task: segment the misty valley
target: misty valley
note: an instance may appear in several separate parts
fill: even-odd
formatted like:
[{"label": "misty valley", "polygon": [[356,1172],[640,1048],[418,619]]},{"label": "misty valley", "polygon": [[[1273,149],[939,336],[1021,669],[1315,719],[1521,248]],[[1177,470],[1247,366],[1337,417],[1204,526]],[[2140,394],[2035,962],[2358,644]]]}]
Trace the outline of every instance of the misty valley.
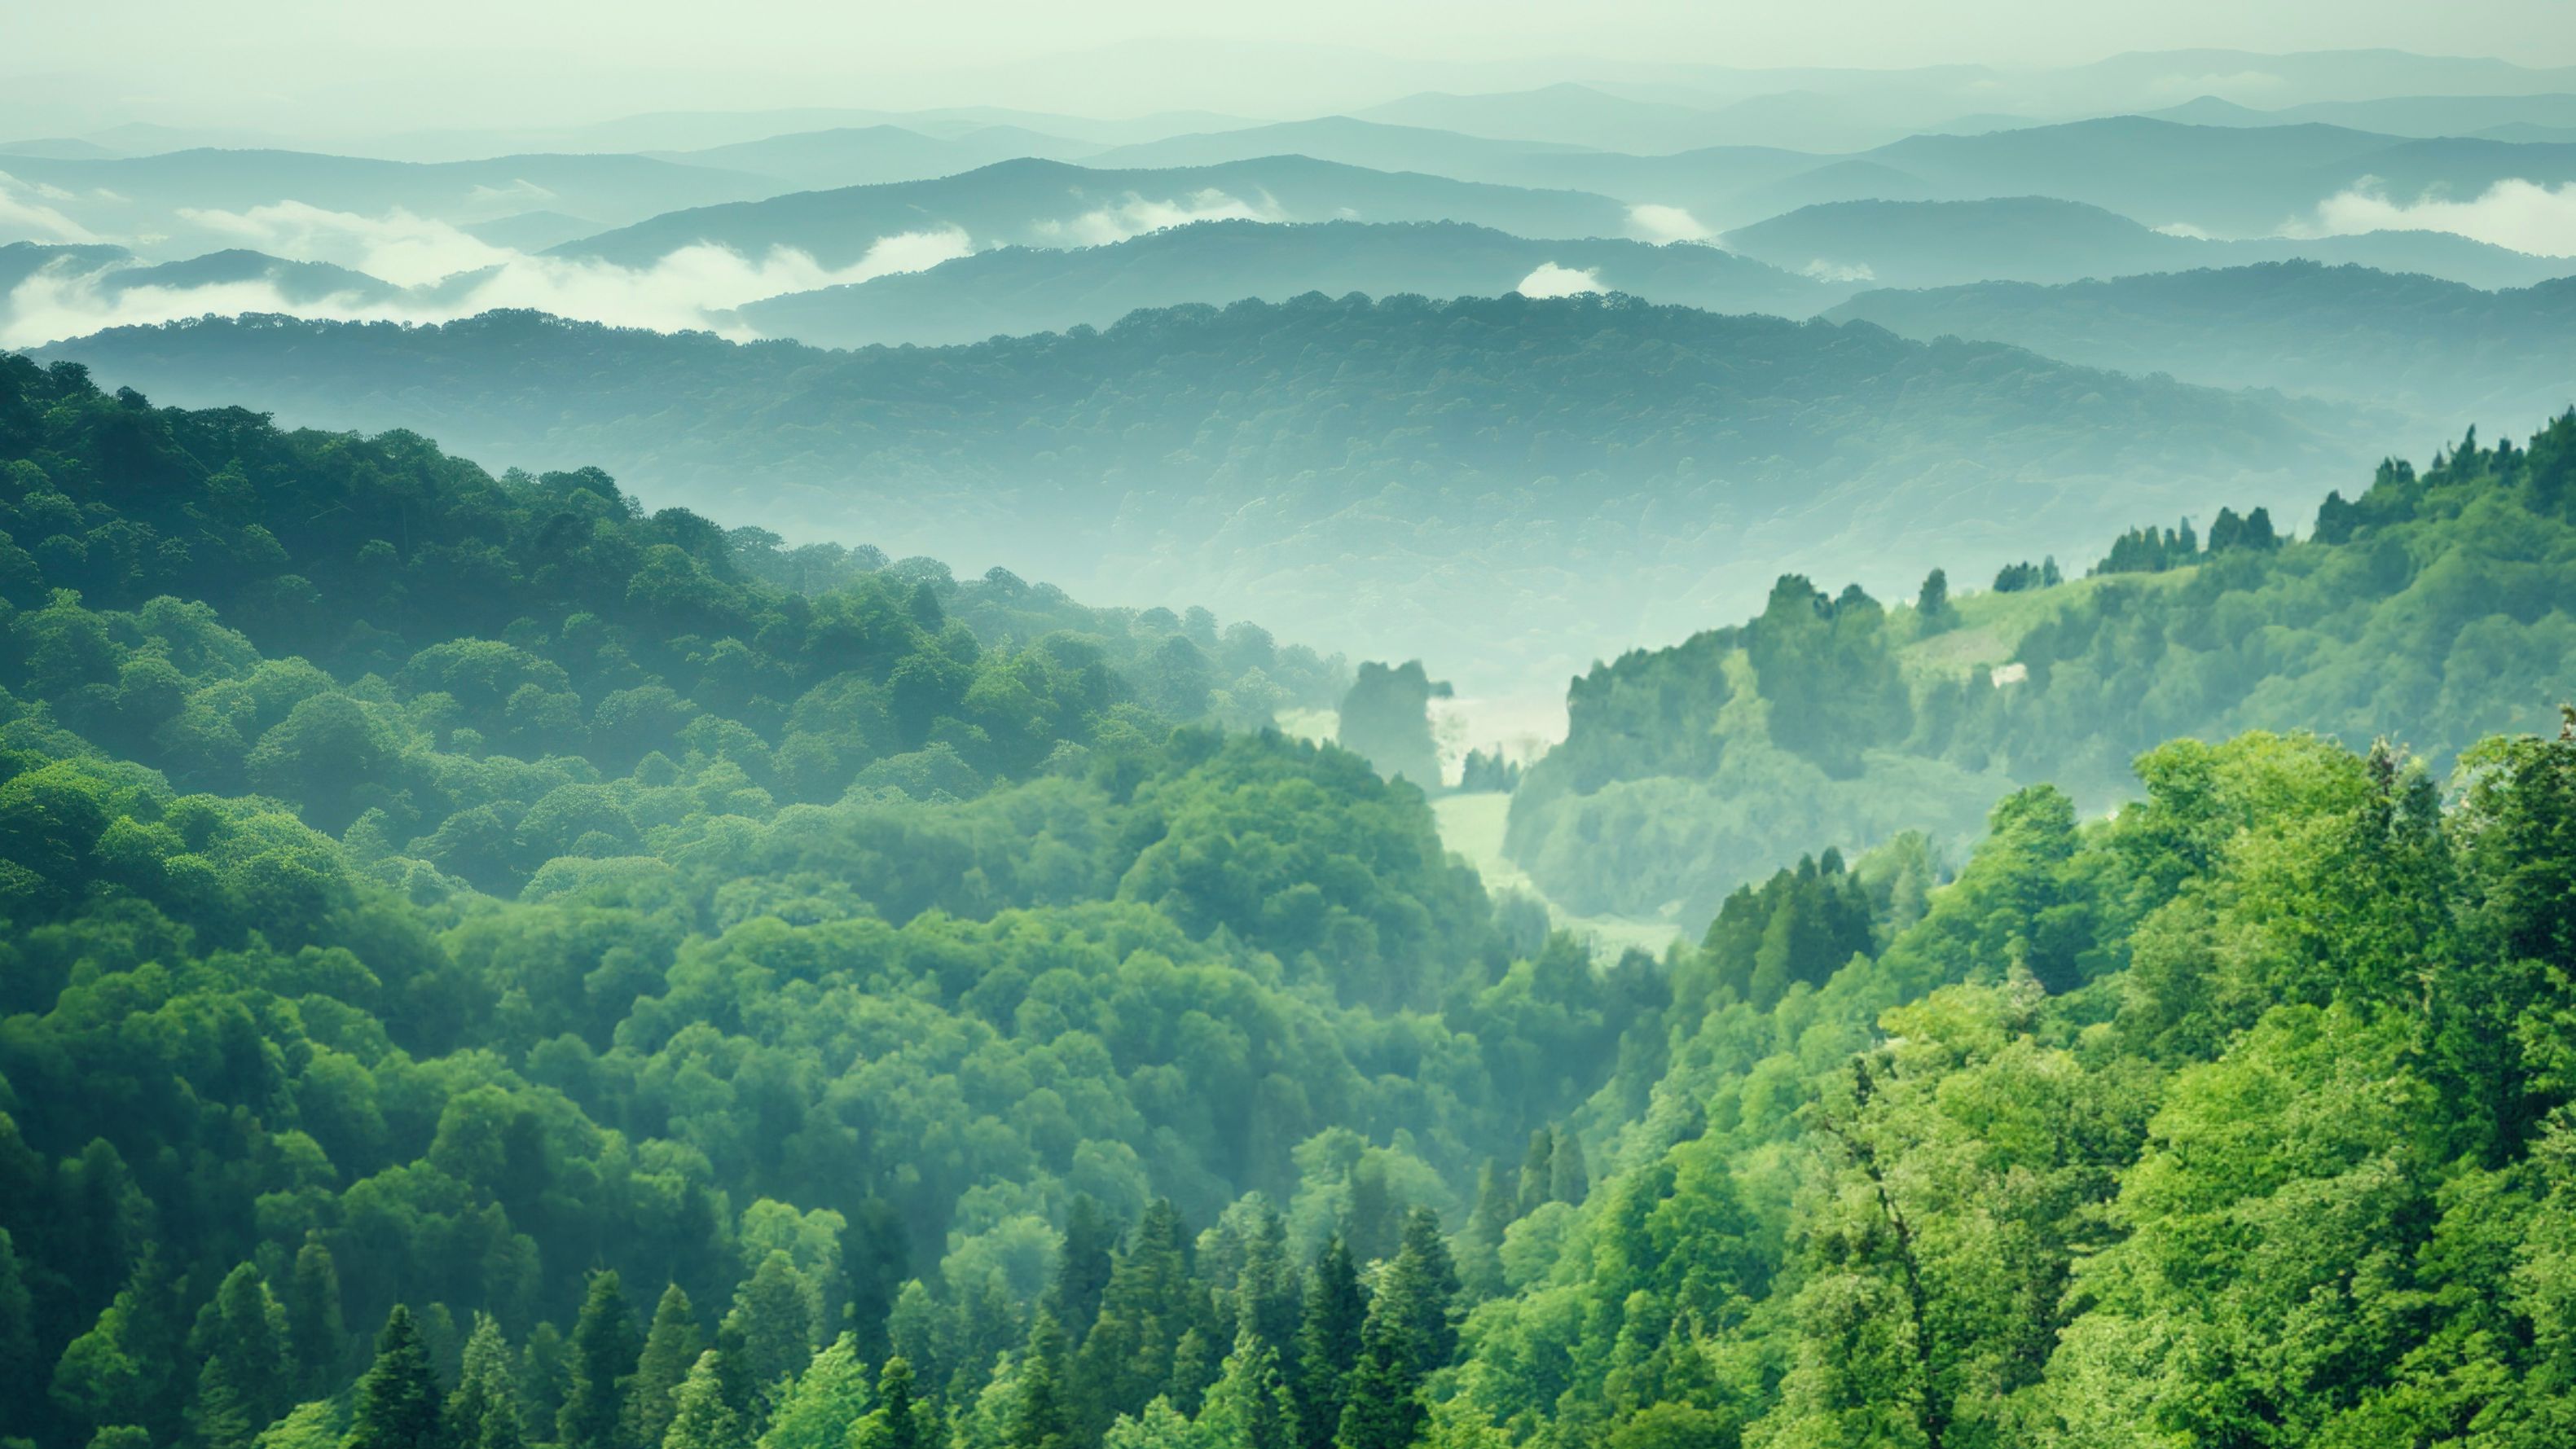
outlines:
[{"label": "misty valley", "polygon": [[799,0],[514,7],[314,14],[251,0],[217,40],[70,13],[0,18],[23,75],[0,99],[0,1449],[2554,1449],[2576,1437],[2576,33],[2546,0],[2475,0],[2455,37],[2409,6],[2293,0],[2266,14],[1846,0],[1728,23],[1667,0],[1604,11],[1574,44],[1534,7],[1399,6],[1169,19],[1147,5],[868,17]]}]

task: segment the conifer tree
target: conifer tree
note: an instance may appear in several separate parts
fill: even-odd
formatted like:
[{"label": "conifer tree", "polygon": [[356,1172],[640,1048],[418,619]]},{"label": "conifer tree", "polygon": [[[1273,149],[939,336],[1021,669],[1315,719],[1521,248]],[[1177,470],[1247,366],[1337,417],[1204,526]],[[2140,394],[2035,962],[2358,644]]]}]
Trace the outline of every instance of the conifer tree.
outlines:
[{"label": "conifer tree", "polygon": [[1047,1305],[1072,1344],[1078,1347],[1099,1310],[1101,1299],[1111,1276],[1119,1229],[1088,1194],[1077,1196],[1069,1209],[1056,1276],[1050,1287]]},{"label": "conifer tree", "polygon": [[881,1361],[890,1351],[886,1324],[899,1292],[910,1275],[906,1230],[900,1216],[882,1198],[870,1197],[850,1213],[840,1238],[838,1257],[842,1283],[842,1323],[854,1336],[853,1352],[861,1361]]},{"label": "conifer tree", "polygon": [[907,1360],[899,1356],[889,1358],[878,1378],[877,1405],[851,1430],[851,1449],[928,1449],[929,1439],[922,1423],[924,1408],[915,1399],[913,1369]]},{"label": "conifer tree", "polygon": [[1302,1283],[1289,1254],[1286,1221],[1279,1213],[1264,1206],[1258,1223],[1247,1239],[1236,1285],[1236,1330],[1249,1331],[1270,1348],[1283,1372],[1293,1363],[1298,1325],[1302,1314]]},{"label": "conifer tree", "polygon": [[639,1349],[616,1271],[604,1270],[593,1274],[572,1336],[569,1381],[557,1421],[557,1441],[562,1449],[646,1449],[650,1446],[627,1446],[623,1434],[622,1411],[627,1384],[635,1369]]},{"label": "conifer tree", "polygon": [[1069,1423],[1082,1439],[1096,1438],[1120,1414],[1133,1414],[1171,1386],[1178,1348],[1185,1333],[1205,1316],[1204,1296],[1190,1274],[1187,1239],[1175,1207],[1159,1199],[1141,1216],[1127,1250],[1118,1257],[1102,1297],[1099,1315],[1065,1377]]},{"label": "conifer tree", "polygon": [[1210,1430],[1216,1449],[1297,1449],[1296,1409],[1280,1368],[1277,1352],[1248,1326],[1240,1334],[1216,1384],[1208,1392],[1199,1423]]},{"label": "conifer tree", "polygon": [[1346,1379],[1360,1351],[1367,1306],[1348,1247],[1337,1237],[1327,1241],[1310,1278],[1298,1338],[1298,1355],[1293,1388],[1301,1442],[1309,1449],[1327,1449],[1332,1444],[1346,1399]]},{"label": "conifer tree", "polygon": [[1477,1195],[1462,1243],[1461,1276],[1469,1290],[1480,1298],[1500,1292],[1504,1283],[1499,1251],[1509,1226],[1516,1218],[1517,1195],[1506,1182],[1503,1163],[1490,1160],[1480,1170]]},{"label": "conifer tree", "polygon": [[332,1253],[318,1238],[309,1237],[297,1252],[285,1302],[289,1339],[297,1368],[297,1387],[308,1396],[317,1396],[337,1386],[349,1354],[349,1337],[343,1317],[341,1287]]},{"label": "conifer tree", "polygon": [[1533,1131],[1521,1169],[1518,1186],[1518,1215],[1524,1217],[1549,1201],[1553,1186],[1552,1167],[1554,1137],[1550,1129],[1543,1127]]},{"label": "conifer tree", "polygon": [[813,1287],[783,1250],[771,1251],[738,1290],[726,1323],[740,1331],[740,1347],[725,1346],[728,1356],[739,1355],[740,1379],[750,1387],[752,1405],[745,1416],[756,1424],[766,1419],[766,1405],[784,1382],[804,1369],[812,1356],[812,1330],[817,1314]]},{"label": "conifer tree", "polygon": [[1419,1392],[1430,1373],[1446,1364],[1456,1348],[1454,1268],[1434,1214],[1418,1207],[1407,1217],[1402,1248],[1382,1278],[1362,1331],[1359,1358],[1348,1379],[1347,1396],[1334,1439],[1338,1449],[1406,1449],[1420,1434],[1428,1413]]},{"label": "conifer tree", "polygon": [[23,1388],[40,1380],[33,1301],[11,1233],[0,1228],[0,1384],[13,1386],[10,1392],[0,1394],[0,1436],[13,1435],[32,1427],[37,1399]]},{"label": "conifer tree", "polygon": [[392,1309],[377,1341],[375,1360],[358,1384],[352,1426],[343,1449],[452,1449],[443,1416],[439,1389],[426,1344],[409,1309],[399,1304]]},{"label": "conifer tree", "polygon": [[285,1312],[254,1265],[243,1263],[226,1276],[213,1299],[200,1314],[192,1348],[202,1361],[192,1414],[198,1439],[210,1449],[241,1449],[286,1408],[294,1379]]},{"label": "conifer tree", "polygon": [[725,1398],[720,1350],[709,1349],[700,1355],[674,1396],[674,1413],[658,1449],[748,1449],[751,1442],[742,1417]]},{"label": "conifer tree", "polygon": [[524,1449],[526,1441],[520,1407],[520,1387],[514,1365],[515,1359],[497,1323],[489,1314],[478,1313],[463,1349],[459,1382],[446,1403],[446,1422],[457,1449]]},{"label": "conifer tree", "polygon": [[1560,1135],[1551,1163],[1551,1201],[1580,1205],[1589,1191],[1588,1165],[1580,1142],[1570,1131]]},{"label": "conifer tree", "polygon": [[760,1441],[761,1449],[840,1449],[857,1444],[859,1426],[869,1412],[870,1394],[868,1375],[855,1350],[855,1334],[846,1331],[816,1356],[777,1406]]},{"label": "conifer tree", "polygon": [[1071,1442],[1071,1423],[1065,1391],[1065,1338],[1050,1313],[1041,1308],[1033,1324],[1027,1347],[1018,1368],[1018,1397],[1006,1428],[1005,1449],[1066,1449]]},{"label": "conifer tree", "polygon": [[676,1410],[675,1395],[706,1349],[687,1294],[673,1282],[660,1297],[623,1403],[625,1441],[631,1446],[659,1446]]}]

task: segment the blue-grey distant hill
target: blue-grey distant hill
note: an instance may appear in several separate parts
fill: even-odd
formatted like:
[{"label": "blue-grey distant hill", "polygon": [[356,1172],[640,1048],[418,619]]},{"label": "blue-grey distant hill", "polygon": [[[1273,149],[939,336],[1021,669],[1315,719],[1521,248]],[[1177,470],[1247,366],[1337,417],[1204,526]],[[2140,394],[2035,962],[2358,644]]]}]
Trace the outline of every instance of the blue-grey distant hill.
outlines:
[{"label": "blue-grey distant hill", "polygon": [[2217,240],[2161,232],[2099,207],[2041,195],[1969,201],[1849,201],[1809,207],[1726,233],[1726,247],[1787,270],[1881,286],[1932,287],[2001,280],[2047,283],[2297,259],[2424,274],[2483,288],[2520,288],[2576,271],[2576,259],[2532,256],[2442,231],[2385,231],[2343,236]]},{"label": "blue-grey distant hill", "polygon": [[2576,403],[2576,351],[2564,343],[2576,330],[2576,277],[2492,293],[2429,277],[2299,261],[2042,286],[2006,281],[1927,290],[1866,291],[1827,314],[1838,319],[1862,319],[1921,340],[1950,335],[2002,341],[2089,365],[2224,386],[2274,388],[2405,412],[2420,421],[2419,436],[2454,436],[2467,425],[2507,426],[2511,419],[2550,415]]},{"label": "blue-grey distant hill", "polygon": [[710,243],[753,254],[790,246],[836,268],[856,263],[883,236],[926,231],[962,231],[977,245],[1067,246],[1096,244],[1182,221],[1235,215],[1275,221],[1464,221],[1520,235],[1547,237],[1622,236],[1632,225],[1627,206],[1601,195],[1476,184],[1433,176],[1389,173],[1295,156],[1267,156],[1220,165],[1163,169],[1098,169],[1036,159],[1014,160],[941,179],[810,192],[668,214],[559,247],[558,254],[644,266],[685,245]]},{"label": "blue-grey distant hill", "polygon": [[1848,295],[1854,288],[1822,283],[1699,243],[1660,245],[1613,239],[1542,241],[1457,222],[1279,224],[1224,220],[1174,228],[1111,245],[1076,249],[1002,247],[921,270],[756,302],[739,309],[739,318],[762,335],[834,347],[884,343],[939,344],[1111,323],[1135,310],[1248,298],[1282,301],[1305,293],[1447,296],[1499,296],[1529,285],[1534,292],[1608,291],[1717,311],[1805,317]]},{"label": "blue-grey distant hill", "polygon": [[429,329],[257,319],[111,331],[46,351],[173,401],[252,397],[290,422],[344,428],[411,427],[492,466],[602,464],[658,504],[679,503],[801,536],[855,536],[1125,598],[1138,582],[1381,657],[1431,657],[1463,681],[1514,684],[1750,608],[1782,569],[1868,561],[1872,588],[1909,590],[1935,562],[1970,575],[2012,556],[2087,546],[2129,522],[2261,498],[2299,509],[2398,439],[2355,430],[2327,407],[2094,371],[1993,342],[1911,342],[1876,326],[1728,316],[1619,298],[1421,300],[1313,297],[1135,313],[1114,326],[948,347],[837,351],[612,329],[511,312]]}]

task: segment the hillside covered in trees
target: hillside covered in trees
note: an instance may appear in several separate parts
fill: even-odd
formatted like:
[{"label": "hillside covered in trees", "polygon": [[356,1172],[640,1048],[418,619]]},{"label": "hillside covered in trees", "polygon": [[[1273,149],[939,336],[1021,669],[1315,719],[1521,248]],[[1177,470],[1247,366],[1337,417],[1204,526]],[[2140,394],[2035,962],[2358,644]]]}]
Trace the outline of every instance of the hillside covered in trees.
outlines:
[{"label": "hillside covered in trees", "polygon": [[[1470,871],[1441,854],[1421,795],[1339,752],[1219,727],[1295,690],[1339,692],[1338,666],[1241,624],[1088,610],[1005,576],[958,586],[934,566],[727,533],[687,512],[642,513],[601,473],[492,477],[413,438],[284,433],[251,412],[175,412],[16,357],[0,361],[0,612],[8,689],[0,724],[0,1372],[0,1437],[55,1444],[248,1446],[394,1431],[442,1401],[486,1443],[660,1444],[660,1421],[784,1424],[788,1376],[843,1336],[874,1377],[900,1343],[928,1404],[969,1404],[1031,1330],[1069,1212],[1103,1225],[1069,1257],[1078,1281],[1120,1235],[1230,1230],[1305,1262],[1336,1233],[1371,1259],[1394,1252],[1408,1204],[1444,1209],[1481,1163],[1520,1152],[1604,1079],[1628,1027],[1661,1009],[1650,970],[1597,976],[1579,949],[1497,916]],[[729,1354],[719,1400],[632,1392],[637,1374],[686,1379],[697,1335]],[[627,1347],[619,1284],[658,1326]],[[1196,1317],[1192,1353],[1229,1349],[1234,1335]],[[1182,1313],[1189,1289],[1163,1280],[1152,1313]]]},{"label": "hillside covered in trees", "polygon": [[1937,572],[1913,600],[1884,604],[1854,585],[1830,596],[1801,575],[1781,577],[1761,615],[1666,650],[1634,651],[1573,681],[1570,738],[1531,769],[1512,806],[1510,850],[1552,897],[1577,910],[1708,918],[1724,894],[1825,843],[1856,849],[1908,829],[1927,829],[1954,851],[1979,832],[1987,802],[2017,785],[2054,782],[2092,813],[2132,795],[2131,757],[2177,735],[2213,741],[2250,728],[2306,728],[2360,749],[2383,733],[2415,747],[2440,771],[2486,734],[2545,726],[2550,706],[2576,689],[2576,415],[2561,415],[2522,447],[2465,437],[2422,470],[2390,460],[2354,499],[2330,493],[2306,538],[2287,542],[2266,511],[2221,509],[2202,538],[2191,523],[2130,531],[2082,579],[2039,586],[2043,569],[2008,565],[1991,590],[1973,593]]},{"label": "hillside covered in trees", "polygon": [[2318,408],[2089,371],[1991,343],[1908,343],[1878,328],[1717,315],[1617,298],[1309,298],[1136,313],[1115,326],[941,348],[816,349],[617,330],[503,312],[431,329],[254,318],[112,331],[47,351],[156,394],[205,405],[254,396],[301,424],[414,428],[467,455],[552,469],[597,463],[648,498],[783,530],[864,535],[888,547],[1048,574],[1080,593],[1132,602],[1141,582],[1380,658],[1428,658],[1459,682],[1513,687],[1758,604],[1753,578],[1865,555],[1898,572],[2099,538],[2135,521],[2284,492],[2312,502],[2311,480],[2352,465],[2353,437]]},{"label": "hillside covered in trees", "polygon": [[[1606,966],[1486,894],[1438,844],[1422,794],[1343,752],[1222,725],[1217,684],[1177,693],[1169,645],[1204,624],[1093,612],[1042,592],[641,513],[604,474],[492,477],[413,438],[282,432],[250,412],[177,412],[17,358],[0,364],[7,693],[0,711],[0,1357],[0,1439],[76,1449],[1735,1449],[1755,1445],[2556,1444],[2574,1429],[2576,723],[2445,746],[2438,761],[2296,733],[2163,743],[2135,760],[2140,802],[2104,820],[2044,783],[2004,792],[1955,877],[1921,833],[1813,856],[1725,899],[1701,940]],[[2001,627],[2000,606],[2040,610],[2015,651],[2038,701],[2117,660],[2182,665],[2197,607],[2233,622],[2421,560],[2412,609],[2375,608],[2375,681],[2420,688],[2387,630],[2439,621],[2440,573],[2543,600],[2575,417],[2523,448],[2461,447],[2322,511],[2315,541],[2284,545],[2265,514],[2123,538],[2112,575],[1920,599],[1924,639]],[[1742,636],[1606,671],[1558,768],[1620,768],[1600,723],[1673,769],[1699,764],[1690,684],[1737,672],[1823,770],[1871,769],[1873,744],[1834,723],[1920,707],[1884,609],[1796,585]],[[1957,728],[2002,750],[2052,719],[2002,707]],[[2499,685],[2427,721],[2462,731],[2514,703]],[[2099,690],[2051,705],[2115,750]],[[1411,666],[1360,675],[1388,699],[1434,688]],[[2446,563],[2482,527],[2513,559]]]}]

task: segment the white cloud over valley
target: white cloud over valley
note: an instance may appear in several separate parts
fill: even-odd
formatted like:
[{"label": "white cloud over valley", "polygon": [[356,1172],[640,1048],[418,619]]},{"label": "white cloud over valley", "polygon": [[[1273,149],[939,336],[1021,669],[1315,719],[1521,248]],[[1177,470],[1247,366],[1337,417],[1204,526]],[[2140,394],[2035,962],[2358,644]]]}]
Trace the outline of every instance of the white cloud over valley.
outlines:
[{"label": "white cloud over valley", "polygon": [[[757,258],[710,244],[680,248],[646,267],[537,255],[491,245],[445,222],[398,210],[372,217],[289,202],[241,211],[191,210],[184,219],[232,245],[287,261],[329,263],[390,285],[382,288],[360,285],[318,296],[309,280],[289,291],[266,279],[233,279],[200,286],[130,285],[118,274],[131,268],[86,268],[66,258],[23,279],[0,303],[0,346],[31,346],[121,325],[146,325],[207,315],[273,312],[330,320],[446,321],[497,308],[527,308],[581,320],[662,330],[709,329],[744,339],[755,335],[724,314],[751,301],[931,267],[972,252],[970,236],[953,226],[878,237],[858,262],[830,268],[800,249],[775,248]],[[0,190],[0,220],[10,217],[11,194]]]},{"label": "white cloud over valley", "polygon": [[2431,193],[2410,202],[2393,199],[2376,178],[2364,178],[2358,185],[2320,203],[2314,218],[2291,229],[2291,235],[2324,236],[2391,230],[2441,231],[2534,255],[2576,256],[2576,182],[2552,186],[2521,179],[2498,180],[2474,199],[2462,200]]},{"label": "white cloud over valley", "polygon": [[1551,261],[1542,264],[1529,273],[1514,289],[1522,295],[1533,298],[1556,298],[1605,291],[1596,270],[1570,268]]}]

